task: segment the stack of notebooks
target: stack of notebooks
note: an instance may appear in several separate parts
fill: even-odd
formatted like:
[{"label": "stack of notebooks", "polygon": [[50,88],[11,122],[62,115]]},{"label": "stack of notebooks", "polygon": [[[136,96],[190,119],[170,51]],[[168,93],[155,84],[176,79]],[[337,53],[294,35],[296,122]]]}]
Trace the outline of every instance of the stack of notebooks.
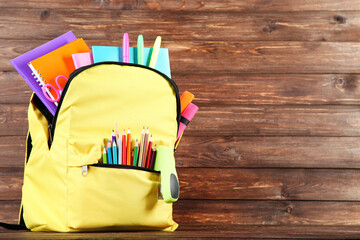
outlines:
[{"label": "stack of notebooks", "polygon": [[[123,51],[122,47],[103,46],[93,46],[91,51],[82,38],[78,38],[70,31],[22,55],[11,60],[11,63],[35,93],[48,109],[53,116],[56,111],[58,98],[68,79],[71,73],[77,68],[95,63],[107,61],[113,61],[122,62],[123,56]],[[168,49],[160,48],[156,64],[154,68],[171,78],[169,56]],[[138,48],[129,47],[129,63],[137,63],[136,53]],[[143,48],[144,60],[145,64],[149,63],[151,56],[151,48]]]}]

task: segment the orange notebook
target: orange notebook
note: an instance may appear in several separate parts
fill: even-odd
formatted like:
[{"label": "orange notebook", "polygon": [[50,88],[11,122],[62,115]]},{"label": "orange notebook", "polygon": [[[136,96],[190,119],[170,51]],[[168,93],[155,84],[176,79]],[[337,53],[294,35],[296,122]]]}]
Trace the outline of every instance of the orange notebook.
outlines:
[{"label": "orange notebook", "polygon": [[[59,75],[63,75],[68,78],[71,73],[75,70],[75,68],[72,57],[72,54],[77,53],[89,52],[91,51],[88,47],[85,42],[82,38],[79,38],[55,50],[28,63],[29,66],[32,70],[35,76],[41,77],[41,80],[46,84],[48,83],[52,85],[57,88],[57,86],[55,82],[55,78]],[[62,78],[58,80],[62,88],[64,88],[66,81]]]}]

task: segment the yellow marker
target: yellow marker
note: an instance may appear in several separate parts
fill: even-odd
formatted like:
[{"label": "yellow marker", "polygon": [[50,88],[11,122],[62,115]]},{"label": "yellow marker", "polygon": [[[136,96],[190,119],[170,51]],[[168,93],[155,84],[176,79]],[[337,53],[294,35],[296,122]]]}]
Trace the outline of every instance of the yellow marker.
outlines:
[{"label": "yellow marker", "polygon": [[155,40],[153,48],[150,62],[149,67],[154,68],[155,68],[159,52],[161,43],[161,36],[157,36],[156,40]]}]

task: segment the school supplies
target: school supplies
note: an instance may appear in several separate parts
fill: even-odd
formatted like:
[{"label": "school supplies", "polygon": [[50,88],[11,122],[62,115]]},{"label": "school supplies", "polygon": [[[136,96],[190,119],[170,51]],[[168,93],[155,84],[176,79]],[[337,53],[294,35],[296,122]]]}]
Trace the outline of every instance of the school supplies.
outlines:
[{"label": "school supplies", "polygon": [[[56,104],[59,100],[63,89],[59,83],[59,78],[63,78],[67,83],[68,79],[66,76],[62,75],[58,75],[55,79],[55,82],[57,86],[57,88],[50,84],[44,84],[43,88],[42,89],[44,95],[47,99],[48,100],[55,103],[56,101]],[[56,99],[50,92],[49,94],[49,89],[56,93]]]},{"label": "school supplies", "polygon": [[198,108],[195,104],[189,103],[187,107],[185,109],[181,115],[181,116],[178,133],[177,138],[178,139],[184,131],[187,126],[193,118],[198,110]]},{"label": "school supplies", "polygon": [[177,138],[177,141],[176,141],[174,149],[178,149],[177,148],[182,138],[184,132],[179,136],[181,137]]},{"label": "school supplies", "polygon": [[154,165],[156,156],[156,150],[157,146],[155,143],[155,145],[151,152],[150,168],[150,169],[154,169]]},{"label": "school supplies", "polygon": [[122,164],[122,136],[120,136],[119,129],[118,130],[118,126],[116,123],[116,135],[118,150],[118,164]]},{"label": "school supplies", "polygon": [[[67,232],[115,230],[155,230],[174,231],[178,225],[172,220],[172,204],[166,204],[178,199],[179,190],[173,155],[180,117],[180,100],[177,86],[171,79],[148,67],[136,64],[109,62],[82,67],[72,73],[62,93],[62,97],[48,133],[47,123],[44,118],[45,107],[36,100],[30,102],[28,118],[29,122],[29,133],[34,141],[27,141],[28,153],[25,160],[34,164],[25,164],[26,172],[24,179],[20,221],[32,231],[54,231]],[[145,124],[154,130],[157,142],[170,150],[160,156],[147,144],[144,137],[144,146],[151,152],[150,157],[154,156],[159,165],[160,172],[135,166],[124,166],[113,164],[98,164],[104,152],[104,139],[108,139],[109,129],[114,119],[119,120],[119,126],[134,129],[132,135],[140,135],[138,127]],[[107,141],[108,157],[114,159],[110,141]],[[35,166],[43,166],[47,171],[41,171]],[[161,162],[170,162],[171,167],[166,167],[169,163],[161,164]],[[164,200],[159,199],[159,189]],[[43,211],[37,211],[40,204]],[[39,150],[35,154],[32,153],[33,149]],[[57,196],[68,196],[61,199]],[[112,143],[114,148],[116,138]],[[169,191],[172,199],[169,200]],[[147,129],[147,140],[149,134]]]},{"label": "school supplies", "polygon": [[131,149],[132,145],[131,140],[131,134],[130,129],[128,129],[127,134],[127,165],[131,165]]},{"label": "school supplies", "polygon": [[152,136],[151,134],[150,139],[148,145],[146,157],[145,160],[146,158],[144,165],[147,168],[151,167],[150,166],[151,155],[152,145]]},{"label": "school supplies", "polygon": [[137,166],[138,149],[138,140],[137,138],[135,144],[134,148],[133,161],[133,166]]},{"label": "school supplies", "polygon": [[181,113],[183,113],[183,112],[188,105],[190,103],[191,103],[194,98],[194,95],[187,91],[184,91],[180,98],[181,106]]},{"label": "school supplies", "polygon": [[[40,76],[41,80],[46,84],[56,85],[55,80],[57,76],[62,75],[68,78],[70,74],[75,70],[74,64],[72,58],[72,54],[76,53],[85,52],[89,52],[90,50],[82,38],[79,38],[55,50],[50,52],[45,55],[31,61],[28,64],[37,78]],[[48,97],[56,99],[54,98],[56,93],[53,88],[49,88],[51,95]],[[60,87],[64,88],[66,82],[62,82]]]},{"label": "school supplies", "polygon": [[137,64],[144,65],[144,44],[143,35],[139,35],[137,41]]},{"label": "school supplies", "polygon": [[154,166],[154,170],[160,171],[161,187],[160,191],[165,202],[169,203],[177,201],[179,194],[179,183],[177,174],[175,166],[175,161],[173,148],[160,145],[157,150],[155,162]]},{"label": "school supplies", "polygon": [[[93,46],[92,49],[94,63],[106,62],[109,61],[122,62],[123,58],[122,47],[106,46]],[[155,69],[161,72],[170,78],[171,78],[170,65],[169,56],[169,52],[167,48],[160,48],[156,64]],[[129,47],[129,63],[137,63],[136,47]],[[148,65],[150,61],[151,55],[151,48],[147,48],[143,48],[144,56],[144,65]]]},{"label": "school supplies", "polygon": [[107,162],[107,157],[106,148],[104,145],[103,156],[103,163],[106,164]]},{"label": "school supplies", "polygon": [[74,63],[75,69],[77,69],[81,67],[93,64],[92,52],[85,52],[83,53],[78,53],[72,54],[72,58]]},{"label": "school supplies", "polygon": [[154,44],[152,51],[149,67],[154,68],[155,68],[159,53],[159,51],[161,43],[161,38],[162,37],[158,36],[155,41]]},{"label": "school supplies", "polygon": [[122,163],[123,165],[127,165],[127,148],[126,135],[125,130],[123,130],[122,139]]},{"label": "school supplies", "polygon": [[44,95],[42,91],[43,84],[41,78],[35,78],[31,69],[29,68],[28,63],[35,59],[36,59],[52,51],[73,41],[76,40],[76,36],[70,31],[38,47],[34,49],[11,60],[10,62],[38,97],[46,107],[53,116],[56,110],[56,105],[48,100]]},{"label": "school supplies", "polygon": [[144,152],[143,148],[145,136],[145,128],[144,126],[141,133],[140,142],[139,150],[138,165],[140,167],[142,167],[142,162],[143,150]]},{"label": "school supplies", "polygon": [[[46,100],[52,102],[57,107],[58,105],[53,95],[48,88],[44,88],[45,84],[45,81],[44,83],[43,79],[37,70],[36,71],[32,65],[29,65],[30,68],[34,77],[35,81],[38,82],[39,86],[41,86],[42,90],[43,98],[44,96]],[[44,93],[45,91],[46,93],[46,94]]]},{"label": "school supplies", "polygon": [[112,157],[112,152],[111,145],[110,141],[108,141],[107,148],[107,159],[109,164],[113,164]]},{"label": "school supplies", "polygon": [[113,164],[118,164],[117,155],[118,155],[117,150],[116,143],[114,140],[112,143],[112,156]]},{"label": "school supplies", "polygon": [[128,33],[124,33],[123,38],[123,46],[122,51],[123,49],[123,62],[128,63],[129,61],[129,38]]},{"label": "school supplies", "polygon": [[112,130],[112,142],[115,142],[116,140],[116,136],[114,130]]},{"label": "school supplies", "polygon": [[145,160],[147,147],[149,134],[149,128],[147,128],[145,133],[143,145],[144,146],[140,146],[143,148],[143,152],[141,160],[141,166],[144,167],[145,167]]}]

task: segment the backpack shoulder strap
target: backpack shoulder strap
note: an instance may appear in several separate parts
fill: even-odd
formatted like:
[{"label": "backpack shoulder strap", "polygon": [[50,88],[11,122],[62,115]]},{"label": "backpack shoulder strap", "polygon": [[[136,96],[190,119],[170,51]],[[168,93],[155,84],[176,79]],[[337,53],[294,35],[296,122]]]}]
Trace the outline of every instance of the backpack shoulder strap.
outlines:
[{"label": "backpack shoulder strap", "polygon": [[26,226],[21,224],[10,224],[2,222],[0,222],[0,226],[7,229],[12,230],[27,230]]}]

